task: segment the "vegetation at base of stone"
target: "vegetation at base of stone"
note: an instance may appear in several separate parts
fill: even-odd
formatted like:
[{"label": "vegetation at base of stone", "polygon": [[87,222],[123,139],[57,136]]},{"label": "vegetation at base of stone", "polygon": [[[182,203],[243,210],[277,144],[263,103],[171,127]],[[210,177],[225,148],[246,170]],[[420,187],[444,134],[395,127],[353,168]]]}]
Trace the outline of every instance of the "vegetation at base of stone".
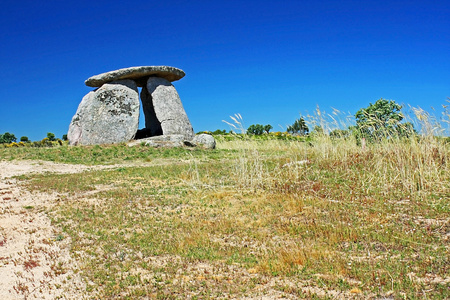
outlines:
[{"label": "vegetation at base of stone", "polygon": [[[50,142],[57,145],[51,147],[47,146],[21,146],[0,148],[0,158],[7,160],[22,160],[26,159],[33,160],[43,160],[63,163],[93,165],[104,164],[106,165],[133,162],[150,162],[158,159],[174,157],[178,155],[181,157],[200,157],[205,155],[204,151],[198,148],[155,148],[148,146],[138,146],[130,147],[124,144],[82,146],[68,146],[67,143],[61,145],[57,142]],[[217,149],[211,157],[219,155],[223,151]]]},{"label": "vegetation at base of stone", "polygon": [[450,297],[448,283],[450,263],[448,253],[450,178],[450,145],[432,135],[393,141],[389,139],[367,145],[365,149],[357,145],[355,135],[344,139],[336,131],[336,137],[318,134],[309,144],[299,140],[254,139],[242,134],[231,140],[218,140],[217,149],[212,151],[177,149],[157,149],[141,146],[131,148],[124,145],[46,148],[20,148],[21,158],[96,164],[100,161],[108,163],[135,163],[134,166],[121,165],[112,169],[60,175],[48,174],[27,176],[22,183],[32,191],[54,192],[59,195],[58,205],[49,212],[53,224],[61,228],[63,236],[71,239],[71,252],[86,283],[86,293],[92,298],[242,298],[259,298],[265,295],[290,298],[332,298],[339,294],[343,298],[446,299]]},{"label": "vegetation at base of stone", "polygon": [[299,119],[295,120],[295,122],[291,125],[287,127],[287,132],[293,134],[295,134],[303,136],[308,134],[309,130],[308,126],[307,126],[304,118],[302,117]]}]

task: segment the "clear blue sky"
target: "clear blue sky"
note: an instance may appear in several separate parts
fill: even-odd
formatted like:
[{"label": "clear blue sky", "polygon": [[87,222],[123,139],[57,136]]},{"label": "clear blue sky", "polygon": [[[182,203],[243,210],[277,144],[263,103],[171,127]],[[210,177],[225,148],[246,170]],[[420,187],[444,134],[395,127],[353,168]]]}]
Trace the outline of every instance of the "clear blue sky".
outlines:
[{"label": "clear blue sky", "polygon": [[313,113],[317,105],[329,113],[332,107],[352,114],[380,98],[391,99],[399,103],[439,110],[450,95],[450,0],[406,1],[302,1],[232,1],[121,1],[69,0],[21,1],[3,0],[0,11],[0,102],[1,106],[0,133],[8,132],[38,141],[51,131],[59,137],[66,133],[70,122],[83,96],[93,89],[84,85],[84,80],[93,75],[120,68],[143,65],[168,65],[183,69],[187,73],[184,78],[174,83],[196,132],[203,130],[230,129],[223,121],[236,113],[242,114],[246,126],[257,123],[272,124],[276,131],[290,124],[301,114]]}]

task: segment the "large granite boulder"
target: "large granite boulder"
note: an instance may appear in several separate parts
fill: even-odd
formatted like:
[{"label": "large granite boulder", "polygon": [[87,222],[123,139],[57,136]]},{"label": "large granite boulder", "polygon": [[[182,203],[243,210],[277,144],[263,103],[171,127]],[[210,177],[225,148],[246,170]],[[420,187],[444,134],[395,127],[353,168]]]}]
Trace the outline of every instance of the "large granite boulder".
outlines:
[{"label": "large granite boulder", "polygon": [[146,119],[146,127],[151,133],[156,135],[161,132],[164,135],[183,135],[186,140],[191,140],[194,136],[194,131],[181,102],[180,98],[174,86],[166,79],[159,77],[148,77],[147,84],[142,90],[141,95],[141,99]]},{"label": "large granite boulder", "polygon": [[87,94],[82,100],[70,124],[68,134],[68,138],[70,145],[84,144],[83,145],[117,143],[126,142],[134,138],[138,128],[139,122],[139,109],[140,107],[139,96],[136,83],[132,80],[119,80],[104,84],[99,88]]},{"label": "large granite boulder", "polygon": [[120,69],[104,73],[90,77],[85,82],[86,85],[92,87],[99,87],[103,84],[109,82],[124,79],[131,79],[135,81],[139,87],[145,86],[147,82],[147,78],[151,76],[164,78],[171,82],[178,80],[184,77],[185,73],[180,69],[168,66],[141,66],[137,67],[132,67]]}]

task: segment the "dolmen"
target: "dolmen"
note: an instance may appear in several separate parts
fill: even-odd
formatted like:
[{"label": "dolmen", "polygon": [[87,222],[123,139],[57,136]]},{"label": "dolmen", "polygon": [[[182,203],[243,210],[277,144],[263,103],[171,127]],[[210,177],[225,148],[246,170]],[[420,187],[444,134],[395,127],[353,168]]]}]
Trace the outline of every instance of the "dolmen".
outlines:
[{"label": "dolmen", "polygon": [[[180,98],[175,88],[171,83],[184,77],[185,73],[180,69],[167,66],[142,66],[121,69],[104,73],[90,77],[85,82],[86,86],[98,88],[84,96],[69,126],[68,137],[69,145],[86,145],[120,143],[138,139],[146,143],[160,145],[159,140],[164,142],[175,140],[187,145],[196,145],[196,142],[208,148],[215,148],[215,142],[212,136],[198,136],[194,138],[194,131],[181,102]],[[138,131],[140,107],[141,103],[145,117],[145,128]],[[142,87],[139,99],[138,87]]]}]

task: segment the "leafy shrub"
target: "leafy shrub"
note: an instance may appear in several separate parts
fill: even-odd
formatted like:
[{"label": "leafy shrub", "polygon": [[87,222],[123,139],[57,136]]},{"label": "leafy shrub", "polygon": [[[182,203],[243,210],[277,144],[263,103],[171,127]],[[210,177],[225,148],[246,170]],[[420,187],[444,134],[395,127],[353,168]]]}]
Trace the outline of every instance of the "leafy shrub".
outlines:
[{"label": "leafy shrub", "polygon": [[0,134],[0,143],[9,144],[17,141],[17,139],[14,134],[8,133],[10,132],[5,132],[4,134]]},{"label": "leafy shrub", "polygon": [[13,142],[8,145],[6,146],[9,147],[19,147],[19,144],[15,142]]},{"label": "leafy shrub", "polygon": [[270,131],[272,129],[273,129],[272,125],[268,124],[264,126],[264,130],[268,135]]},{"label": "leafy shrub", "polygon": [[255,125],[251,125],[247,130],[247,134],[258,135],[262,135],[264,132],[264,126],[260,124],[253,124]]},{"label": "leafy shrub", "polygon": [[210,134],[214,135],[222,135],[226,134],[226,130],[222,130],[218,129],[216,130]]},{"label": "leafy shrub", "polygon": [[40,143],[41,143],[41,146],[45,146],[52,147],[53,145],[49,138],[48,137],[44,138]]}]

